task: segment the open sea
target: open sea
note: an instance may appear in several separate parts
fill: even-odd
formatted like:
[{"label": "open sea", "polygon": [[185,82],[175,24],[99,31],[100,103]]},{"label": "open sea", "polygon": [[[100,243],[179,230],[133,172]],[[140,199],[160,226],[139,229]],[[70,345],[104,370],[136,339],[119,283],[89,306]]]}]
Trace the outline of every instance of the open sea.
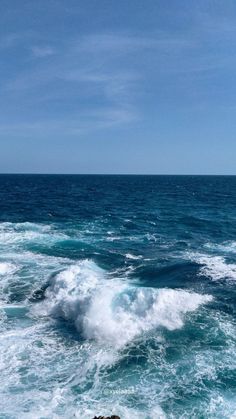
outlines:
[{"label": "open sea", "polygon": [[95,416],[115,414],[124,419],[172,419],[236,418],[236,176],[162,176],[44,175],[0,175],[0,419],[36,419],[76,418],[91,419]]}]

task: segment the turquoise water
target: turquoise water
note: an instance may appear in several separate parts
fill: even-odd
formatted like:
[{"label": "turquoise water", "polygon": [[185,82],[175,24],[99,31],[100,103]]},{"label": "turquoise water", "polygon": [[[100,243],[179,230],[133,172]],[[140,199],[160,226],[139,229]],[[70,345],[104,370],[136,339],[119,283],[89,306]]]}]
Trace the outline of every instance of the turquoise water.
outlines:
[{"label": "turquoise water", "polygon": [[236,177],[171,176],[76,176],[0,175],[0,317],[1,323],[0,350],[0,418],[91,418],[95,415],[119,414],[122,419],[137,418],[236,418],[236,326],[235,321],[236,281]]}]

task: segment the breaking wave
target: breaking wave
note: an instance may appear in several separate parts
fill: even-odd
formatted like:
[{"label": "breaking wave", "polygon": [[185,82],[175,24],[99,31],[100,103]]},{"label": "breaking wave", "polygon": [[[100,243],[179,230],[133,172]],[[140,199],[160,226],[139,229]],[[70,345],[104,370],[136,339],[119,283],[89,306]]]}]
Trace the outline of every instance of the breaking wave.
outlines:
[{"label": "breaking wave", "polygon": [[0,276],[8,275],[14,273],[17,269],[17,268],[14,264],[7,262],[0,262]]},{"label": "breaking wave", "polygon": [[141,335],[157,328],[163,327],[169,330],[173,330],[183,327],[184,317],[187,313],[197,310],[199,306],[212,300],[211,296],[181,290],[145,288],[128,285],[119,279],[111,279],[106,277],[106,273],[93,262],[85,260],[64,270],[54,277],[45,293],[46,299],[37,305],[38,313],[64,319],[73,322],[79,332],[86,339],[90,339],[112,345],[119,348]]},{"label": "breaking wave", "polygon": [[236,264],[227,263],[223,256],[213,256],[201,254],[189,254],[190,260],[191,260],[201,265],[200,271],[200,275],[203,275],[217,281],[218,280],[226,279],[227,280],[236,280]]}]

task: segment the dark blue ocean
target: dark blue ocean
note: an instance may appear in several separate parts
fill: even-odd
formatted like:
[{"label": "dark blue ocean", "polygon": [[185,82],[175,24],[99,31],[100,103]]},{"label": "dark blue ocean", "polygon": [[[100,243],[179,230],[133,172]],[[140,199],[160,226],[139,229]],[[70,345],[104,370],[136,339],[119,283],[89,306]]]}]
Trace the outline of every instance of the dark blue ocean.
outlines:
[{"label": "dark blue ocean", "polygon": [[39,419],[76,418],[91,419],[96,415],[120,414],[121,419],[208,418],[236,418],[236,177],[221,176],[164,176],[0,175],[0,324],[0,419]]}]

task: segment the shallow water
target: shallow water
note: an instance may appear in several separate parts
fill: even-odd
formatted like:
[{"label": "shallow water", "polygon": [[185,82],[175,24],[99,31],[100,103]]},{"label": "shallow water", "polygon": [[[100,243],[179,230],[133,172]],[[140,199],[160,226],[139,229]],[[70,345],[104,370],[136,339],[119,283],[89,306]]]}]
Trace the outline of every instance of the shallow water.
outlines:
[{"label": "shallow water", "polygon": [[0,175],[0,297],[1,301],[0,418],[91,418],[95,415],[119,414],[122,419],[137,418],[236,418],[236,326],[235,322],[236,238],[236,177],[170,176],[61,176]]}]

